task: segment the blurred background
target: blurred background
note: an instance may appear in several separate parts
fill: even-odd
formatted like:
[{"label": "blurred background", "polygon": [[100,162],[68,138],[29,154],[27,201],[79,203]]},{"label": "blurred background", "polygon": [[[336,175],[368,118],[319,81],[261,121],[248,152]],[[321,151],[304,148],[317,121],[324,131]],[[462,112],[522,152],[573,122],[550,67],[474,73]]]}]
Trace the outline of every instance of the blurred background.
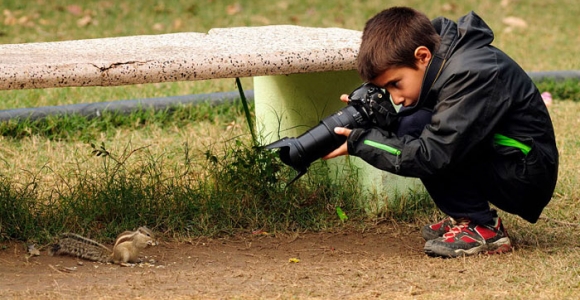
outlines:
[{"label": "blurred background", "polygon": [[[404,5],[413,7],[426,13],[429,18],[443,16],[455,20],[472,10],[484,19],[495,33],[495,45],[509,54],[527,71],[580,70],[580,60],[578,56],[580,41],[580,6],[576,0],[451,0],[421,1],[417,0],[363,1],[342,0],[330,1],[317,0],[281,1],[263,0],[231,1],[209,0],[163,0],[120,1],[102,0],[31,0],[25,1],[1,0],[0,43],[22,43],[56,41],[138,35],[162,34],[180,32],[207,32],[210,28],[244,26],[258,26],[288,24],[315,27],[335,27],[362,30],[367,19],[387,7]],[[236,90],[232,80],[213,80],[206,82],[173,83],[110,88],[73,88],[36,91],[9,91],[0,93],[0,109],[101,101]],[[252,80],[244,79],[246,89],[252,89]]]}]

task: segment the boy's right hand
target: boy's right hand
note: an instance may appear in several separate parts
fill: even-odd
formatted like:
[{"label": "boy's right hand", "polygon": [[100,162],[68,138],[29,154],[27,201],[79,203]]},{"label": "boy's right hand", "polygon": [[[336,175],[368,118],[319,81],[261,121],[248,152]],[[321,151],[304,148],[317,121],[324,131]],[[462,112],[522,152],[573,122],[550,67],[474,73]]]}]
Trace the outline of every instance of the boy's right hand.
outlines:
[{"label": "boy's right hand", "polygon": [[[347,142],[345,142],[336,149],[330,153],[321,158],[324,160],[334,158],[339,156],[348,155],[348,149]],[[342,135],[348,138],[348,137],[352,131],[352,130],[347,128],[341,127],[336,127],[335,129],[334,127],[334,132],[339,135]]]},{"label": "boy's right hand", "polygon": [[[335,157],[344,155],[348,155],[347,143],[346,142],[341,145],[341,146],[330,153],[323,157],[321,158],[324,160],[330,159]],[[343,135],[347,137],[350,134],[351,130],[347,128],[339,127],[335,127],[334,130],[336,134]],[[349,99],[347,94],[342,94],[339,99],[343,102],[348,103]]]}]

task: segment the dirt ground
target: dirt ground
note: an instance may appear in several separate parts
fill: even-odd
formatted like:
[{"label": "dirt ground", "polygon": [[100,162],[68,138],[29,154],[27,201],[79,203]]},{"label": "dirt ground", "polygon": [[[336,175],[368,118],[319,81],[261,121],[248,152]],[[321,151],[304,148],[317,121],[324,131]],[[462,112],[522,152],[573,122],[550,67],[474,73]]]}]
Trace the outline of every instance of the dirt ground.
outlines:
[{"label": "dirt ground", "polygon": [[[532,294],[537,298],[563,299],[569,294],[556,285],[540,284],[544,275],[532,275],[537,266],[525,266],[524,262],[537,255],[531,250],[516,250],[509,254],[451,259],[429,258],[422,251],[424,243],[419,234],[419,228],[412,225],[382,224],[362,230],[346,230],[330,233],[308,233],[276,235],[249,233],[232,237],[211,239],[199,238],[186,242],[162,242],[157,246],[146,249],[143,254],[144,260],[153,262],[130,267],[82,261],[68,256],[51,257],[44,251],[26,261],[24,245],[20,243],[4,244],[0,256],[0,299],[8,299],[252,299],[483,299],[502,298],[513,299]],[[566,257],[549,263],[567,264]]]}]

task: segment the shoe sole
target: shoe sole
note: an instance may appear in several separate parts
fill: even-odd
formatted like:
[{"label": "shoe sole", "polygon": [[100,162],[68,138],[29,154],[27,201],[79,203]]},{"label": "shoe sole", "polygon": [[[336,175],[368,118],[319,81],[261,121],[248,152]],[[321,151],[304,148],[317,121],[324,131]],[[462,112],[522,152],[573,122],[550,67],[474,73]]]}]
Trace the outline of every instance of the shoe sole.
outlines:
[{"label": "shoe sole", "polygon": [[509,237],[504,237],[492,243],[487,244],[483,244],[469,249],[452,249],[438,244],[434,244],[431,240],[426,242],[424,250],[427,255],[435,257],[443,257],[454,258],[462,256],[467,256],[474,255],[479,253],[490,254],[498,254],[512,251],[511,242]]},{"label": "shoe sole", "polygon": [[421,234],[425,241],[432,240],[442,236],[444,234],[437,231],[432,230],[422,229],[421,232]]}]

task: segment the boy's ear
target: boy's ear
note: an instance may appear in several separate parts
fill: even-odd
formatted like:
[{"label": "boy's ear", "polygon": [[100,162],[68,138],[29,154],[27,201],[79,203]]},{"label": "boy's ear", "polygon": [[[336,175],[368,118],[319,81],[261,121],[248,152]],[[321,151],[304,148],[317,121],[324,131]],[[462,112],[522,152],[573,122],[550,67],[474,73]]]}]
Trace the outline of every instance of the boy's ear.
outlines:
[{"label": "boy's ear", "polygon": [[422,65],[427,66],[429,63],[432,57],[432,55],[430,51],[427,47],[423,46],[420,46],[415,49],[414,55],[418,66]]}]

